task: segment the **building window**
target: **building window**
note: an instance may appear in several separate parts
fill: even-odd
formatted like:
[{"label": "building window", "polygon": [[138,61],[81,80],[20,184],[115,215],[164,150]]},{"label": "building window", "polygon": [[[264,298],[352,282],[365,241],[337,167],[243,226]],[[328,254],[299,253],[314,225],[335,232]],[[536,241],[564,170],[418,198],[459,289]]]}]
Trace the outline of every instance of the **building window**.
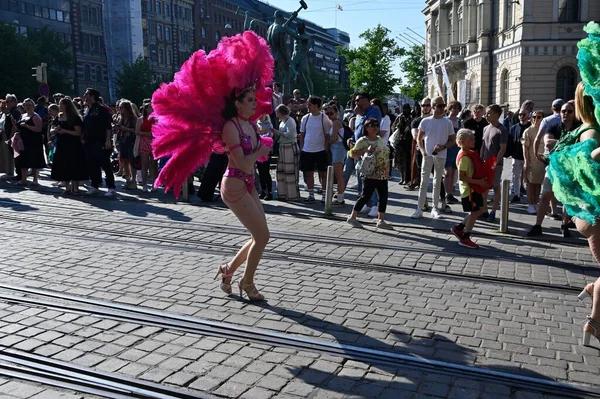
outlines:
[{"label": "building window", "polygon": [[91,81],[91,69],[89,65],[84,65],[84,81]]},{"label": "building window", "polygon": [[204,40],[206,37],[206,30],[203,26],[201,29],[201,36]]},{"label": "building window", "polygon": [[579,22],[580,16],[579,17],[580,4],[580,0],[559,0],[559,22]]},{"label": "building window", "polygon": [[96,66],[96,82],[102,82],[103,80],[103,74],[102,67],[100,66]]},{"label": "building window", "polygon": [[171,12],[170,5],[168,4],[164,4],[164,16],[166,17],[170,17]]},{"label": "building window", "polygon": [[508,102],[509,93],[510,81],[510,75],[508,70],[504,70],[502,73],[501,78],[501,80],[500,103],[503,104],[507,102]]},{"label": "building window", "polygon": [[161,14],[162,10],[162,2],[160,1],[156,1],[156,12],[159,16]]},{"label": "building window", "polygon": [[157,38],[161,40],[163,39],[163,26],[161,24],[157,24]]},{"label": "building window", "polygon": [[164,51],[164,50],[165,49],[161,48],[159,50],[159,64],[164,64],[164,57],[165,59],[164,54],[165,56]]},{"label": "building window", "polygon": [[173,63],[172,55],[172,51],[171,50],[167,50],[167,64],[170,65]]},{"label": "building window", "polygon": [[220,35],[218,31],[215,33],[215,41],[218,42],[219,42],[220,38]]},{"label": "building window", "polygon": [[513,6],[514,0],[507,0],[507,5],[505,9],[506,11],[505,25],[505,29],[509,29],[513,27],[513,16],[514,8]]},{"label": "building window", "polygon": [[167,41],[171,41],[172,40],[171,27],[165,27],[165,38]]},{"label": "building window", "polygon": [[561,98],[566,101],[574,99],[575,92],[577,79],[577,74],[574,68],[567,66],[560,69],[557,74],[556,81],[556,98]]},{"label": "building window", "polygon": [[98,9],[96,8],[90,8],[90,22],[94,24],[98,24]]}]

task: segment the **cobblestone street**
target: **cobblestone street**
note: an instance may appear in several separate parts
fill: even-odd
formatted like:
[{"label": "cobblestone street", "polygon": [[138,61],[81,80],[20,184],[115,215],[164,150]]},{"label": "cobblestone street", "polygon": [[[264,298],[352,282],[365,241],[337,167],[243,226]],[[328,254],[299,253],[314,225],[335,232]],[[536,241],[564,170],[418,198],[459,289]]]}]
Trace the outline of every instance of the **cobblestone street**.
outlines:
[{"label": "cobblestone street", "polygon": [[[600,274],[584,239],[573,230],[574,239],[562,240],[556,220],[544,221],[545,235],[537,240],[523,238],[535,218],[525,212],[526,204],[511,205],[509,234],[499,234],[497,224],[477,223],[474,236],[481,249],[474,251],[458,246],[449,229],[463,214],[458,206],[441,220],[411,220],[417,193],[405,191],[395,180],[390,181],[389,219],[395,231],[377,231],[369,217],[361,217],[364,229],[354,229],[344,221],[356,194],[350,189],[345,208],[335,208],[335,217],[322,217],[322,204],[265,202],[271,238],[257,274],[257,286],[268,300],[257,305],[241,300],[236,292],[228,298],[213,279],[217,266],[229,260],[249,235],[222,203],[178,202],[164,193],[127,192],[116,199],[63,196],[45,180],[40,190],[18,189],[7,183],[0,183],[0,229],[4,232],[0,271],[0,346],[75,365],[196,394],[200,397],[253,398],[580,398],[595,397],[600,387],[600,344],[595,340],[590,348],[581,345],[581,323],[590,311],[591,301],[579,302],[576,295]],[[103,397],[7,376],[0,373],[0,398],[84,398]],[[120,315],[100,312],[108,305],[122,306]],[[142,307],[152,314],[134,318]],[[0,372],[8,361],[0,356]]]}]

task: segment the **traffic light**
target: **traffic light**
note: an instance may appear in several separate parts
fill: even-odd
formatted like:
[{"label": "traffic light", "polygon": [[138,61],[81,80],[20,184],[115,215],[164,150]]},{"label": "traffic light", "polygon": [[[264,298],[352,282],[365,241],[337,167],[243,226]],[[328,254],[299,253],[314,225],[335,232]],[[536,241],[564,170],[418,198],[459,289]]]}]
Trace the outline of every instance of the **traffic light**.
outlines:
[{"label": "traffic light", "polygon": [[30,76],[35,77],[36,77],[36,81],[39,82],[43,82],[43,71],[41,66],[36,66],[38,67],[30,68],[36,72]]},{"label": "traffic light", "polygon": [[36,77],[36,81],[41,83],[42,82],[47,82],[47,64],[42,62],[39,66],[30,68],[36,72],[30,76],[35,77]]}]

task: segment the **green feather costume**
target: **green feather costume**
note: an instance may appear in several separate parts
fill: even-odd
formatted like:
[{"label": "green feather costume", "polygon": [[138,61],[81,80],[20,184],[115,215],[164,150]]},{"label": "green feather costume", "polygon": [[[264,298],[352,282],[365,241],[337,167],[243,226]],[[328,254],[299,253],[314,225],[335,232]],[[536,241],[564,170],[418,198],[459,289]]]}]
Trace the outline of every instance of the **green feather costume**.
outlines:
[{"label": "green feather costume", "polygon": [[[564,204],[569,214],[593,224],[600,220],[600,164],[591,158],[591,153],[599,146],[595,139],[590,139],[579,143],[579,137],[583,131],[592,128],[600,133],[600,127],[593,126],[582,129],[577,129],[561,138],[557,144],[554,152],[550,154],[550,162],[547,171],[553,186],[553,192],[557,199]],[[595,107],[595,117],[600,122],[600,24],[591,21],[583,28],[589,36],[578,43],[579,50],[577,55],[579,68],[586,94],[592,97]]]}]

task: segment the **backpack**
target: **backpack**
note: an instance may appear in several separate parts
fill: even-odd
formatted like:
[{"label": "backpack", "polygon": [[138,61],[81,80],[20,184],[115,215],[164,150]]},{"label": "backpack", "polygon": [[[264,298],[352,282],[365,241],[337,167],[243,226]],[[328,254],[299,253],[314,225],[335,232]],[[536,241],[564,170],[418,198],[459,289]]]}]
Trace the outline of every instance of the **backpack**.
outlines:
[{"label": "backpack", "polygon": [[350,128],[350,127],[344,124],[343,123],[344,132],[343,136],[341,135],[340,134],[338,130],[337,134],[342,138],[342,142],[343,144],[345,149],[349,152],[350,148],[347,143],[349,139],[353,138],[354,137],[354,133]]},{"label": "backpack", "polygon": [[[495,177],[495,172],[497,160],[495,156],[492,156],[484,162],[477,151],[469,150],[468,152],[460,151],[457,157],[456,163],[459,164],[462,157],[467,156],[473,163],[474,168],[473,179],[480,179],[487,178],[487,181],[490,186],[493,182]],[[487,193],[489,191],[489,187],[485,188],[479,185],[473,184],[469,184],[470,188],[474,191],[481,194]]]}]

